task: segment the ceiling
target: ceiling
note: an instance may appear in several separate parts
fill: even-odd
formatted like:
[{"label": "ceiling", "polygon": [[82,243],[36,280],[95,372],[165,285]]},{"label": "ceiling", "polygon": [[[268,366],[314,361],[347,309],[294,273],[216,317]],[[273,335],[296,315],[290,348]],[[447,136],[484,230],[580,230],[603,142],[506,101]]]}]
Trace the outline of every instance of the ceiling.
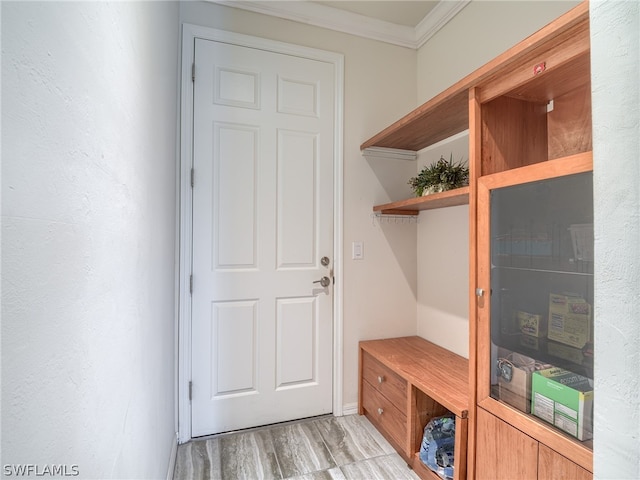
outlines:
[{"label": "ceiling", "polygon": [[295,21],[415,49],[421,46],[472,0],[337,0],[331,1],[289,0],[207,0],[220,4]]},{"label": "ceiling", "polygon": [[412,27],[416,27],[425,16],[435,7],[438,2],[437,0],[427,1],[378,1],[359,0],[357,1],[315,1],[315,3],[377,19],[395,24]]}]

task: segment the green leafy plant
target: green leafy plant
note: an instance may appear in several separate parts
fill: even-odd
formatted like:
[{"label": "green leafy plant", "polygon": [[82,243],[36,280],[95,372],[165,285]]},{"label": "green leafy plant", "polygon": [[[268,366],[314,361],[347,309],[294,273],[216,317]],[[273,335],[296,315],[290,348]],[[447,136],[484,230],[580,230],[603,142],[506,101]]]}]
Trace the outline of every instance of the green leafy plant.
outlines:
[{"label": "green leafy plant", "polygon": [[454,162],[451,154],[449,162],[442,157],[436,162],[423,168],[417,176],[410,179],[408,183],[412,188],[416,196],[421,196],[453,189],[468,185],[469,183],[469,169],[461,159],[459,162]]}]

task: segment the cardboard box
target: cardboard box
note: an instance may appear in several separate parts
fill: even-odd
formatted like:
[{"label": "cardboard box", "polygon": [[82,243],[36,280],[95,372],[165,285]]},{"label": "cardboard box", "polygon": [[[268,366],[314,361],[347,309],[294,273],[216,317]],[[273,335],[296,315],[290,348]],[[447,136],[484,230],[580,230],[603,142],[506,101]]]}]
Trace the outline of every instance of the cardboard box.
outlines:
[{"label": "cardboard box", "polygon": [[592,381],[582,376],[560,368],[551,368],[534,372],[532,376],[532,394],[531,413],[582,441],[592,439],[593,419],[593,388]]},{"label": "cardboard box", "polygon": [[534,359],[528,357],[514,352],[511,353],[498,359],[498,369],[500,373],[507,373],[498,375],[498,388],[499,399],[523,412],[530,413],[531,403],[531,376],[533,371],[537,369],[547,368],[551,365],[543,365],[536,363]]},{"label": "cardboard box", "polygon": [[533,314],[522,311],[517,311],[516,314],[517,323],[521,332],[521,333],[535,337],[542,338],[547,335],[547,318],[541,315]]},{"label": "cardboard box", "polygon": [[557,294],[551,293],[549,302],[548,339],[556,341],[577,348],[583,348],[587,342],[591,340],[593,327],[592,322],[591,307],[582,297],[572,294]]}]

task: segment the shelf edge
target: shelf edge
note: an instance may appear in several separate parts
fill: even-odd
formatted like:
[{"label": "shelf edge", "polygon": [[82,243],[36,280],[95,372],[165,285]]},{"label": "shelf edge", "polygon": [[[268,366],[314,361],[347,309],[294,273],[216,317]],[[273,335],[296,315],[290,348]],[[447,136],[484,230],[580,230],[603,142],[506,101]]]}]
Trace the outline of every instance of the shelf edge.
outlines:
[{"label": "shelf edge", "polygon": [[444,208],[452,206],[464,205],[469,203],[469,186],[421,197],[417,197],[374,206],[372,210],[376,213],[399,215],[417,215],[419,211],[433,209]]}]

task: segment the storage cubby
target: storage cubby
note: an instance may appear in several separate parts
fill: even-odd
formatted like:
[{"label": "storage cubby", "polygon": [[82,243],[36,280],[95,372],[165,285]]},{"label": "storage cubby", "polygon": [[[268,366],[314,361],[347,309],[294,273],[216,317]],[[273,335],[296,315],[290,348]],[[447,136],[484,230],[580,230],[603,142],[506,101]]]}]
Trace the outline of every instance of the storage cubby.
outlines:
[{"label": "storage cubby", "polygon": [[567,23],[545,42],[535,45],[522,56],[506,63],[488,78],[475,85],[475,94],[481,109],[481,144],[479,177],[532,164],[592,151],[590,58],[588,21],[574,22],[573,17],[567,16]]},{"label": "storage cubby", "polygon": [[[412,393],[415,399],[415,417],[416,426],[412,449],[414,452],[411,464],[412,467],[421,478],[438,479],[441,478],[426,465],[422,461],[420,457],[420,450],[425,428],[429,422],[434,418],[454,413],[442,405],[417,388],[413,386]],[[454,476],[461,479],[466,478],[466,458],[467,418],[454,417],[456,422],[455,429],[456,429],[454,467]]]},{"label": "storage cubby", "polygon": [[[532,164],[564,157],[592,150],[591,133],[591,104],[590,85],[588,65],[583,65],[582,56],[578,71],[567,70],[563,75],[553,74],[543,78],[544,83],[533,79],[527,89],[523,88],[503,94],[481,105],[481,155],[480,176],[491,174]],[[565,76],[571,73],[583,77],[580,81],[565,82]]]}]

